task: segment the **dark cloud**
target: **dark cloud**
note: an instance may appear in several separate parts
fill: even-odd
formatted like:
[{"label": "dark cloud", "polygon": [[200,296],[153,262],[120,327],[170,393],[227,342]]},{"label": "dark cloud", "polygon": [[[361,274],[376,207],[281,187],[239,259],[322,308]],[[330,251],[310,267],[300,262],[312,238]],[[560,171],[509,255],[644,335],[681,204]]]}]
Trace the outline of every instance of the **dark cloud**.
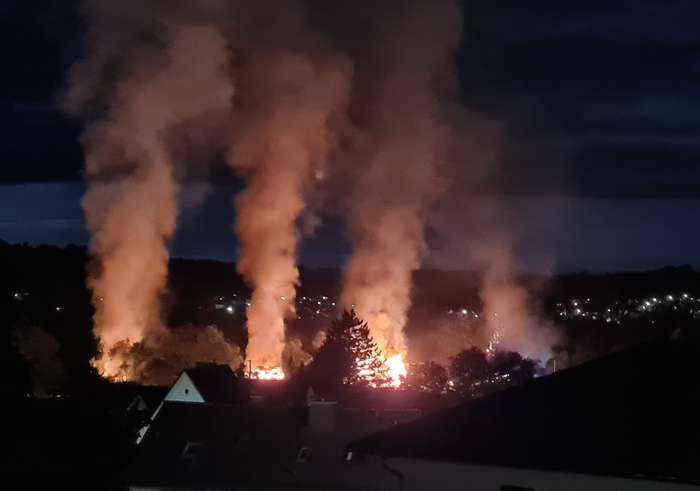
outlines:
[{"label": "dark cloud", "polygon": [[[695,21],[700,13],[700,4],[689,1],[640,0],[611,2],[603,0],[563,2],[546,0],[531,4],[511,0],[503,2],[473,1],[468,6],[467,36],[460,60],[464,101],[505,123],[503,172],[499,183],[505,191],[532,194],[556,192],[587,196],[654,196],[659,197],[698,196],[700,174],[687,169],[699,163],[695,141],[700,134],[700,36]],[[617,171],[622,159],[625,172]]]}]

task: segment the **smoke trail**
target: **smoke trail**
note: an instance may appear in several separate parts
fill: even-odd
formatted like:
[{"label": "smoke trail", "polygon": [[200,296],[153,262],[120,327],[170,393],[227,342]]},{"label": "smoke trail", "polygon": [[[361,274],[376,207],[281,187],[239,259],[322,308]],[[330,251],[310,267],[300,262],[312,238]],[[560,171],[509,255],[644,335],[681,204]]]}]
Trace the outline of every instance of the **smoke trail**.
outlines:
[{"label": "smoke trail", "polygon": [[[348,60],[317,48],[320,41],[307,33],[303,25],[288,25],[275,39],[252,51],[249,62],[243,65],[236,74],[238,94],[234,117],[235,123],[234,144],[229,159],[230,165],[246,179],[247,187],[236,199],[236,231],[240,244],[237,268],[253,289],[250,306],[247,312],[248,336],[247,358],[256,367],[281,367],[284,347],[285,318],[294,314],[294,303],[299,274],[296,264],[298,243],[297,221],[304,210],[305,196],[335,145],[333,120],[342,114],[350,88],[351,69]],[[290,14],[289,23],[294,23],[298,16]]]},{"label": "smoke trail", "polygon": [[354,251],[345,269],[342,302],[346,308],[354,307],[360,317],[368,321],[373,338],[388,357],[405,353],[406,343],[403,331],[411,301],[411,273],[418,268],[425,247],[424,228],[427,209],[440,191],[441,185],[438,169],[449,134],[446,127],[439,120],[442,108],[436,79],[451,63],[450,57],[459,39],[461,13],[455,2],[428,2],[414,1],[384,39],[380,48],[377,66],[381,67],[367,108],[366,125],[360,128],[353,160],[360,173],[346,203],[348,228]]},{"label": "smoke trail", "polygon": [[560,334],[552,323],[534,314],[528,291],[522,286],[517,284],[513,276],[512,254],[508,240],[502,235],[498,242],[485,244],[480,254],[485,267],[485,271],[480,291],[480,296],[483,302],[483,316],[491,339],[501,349],[518,352],[525,357],[544,362],[550,358],[552,346],[558,341]]},{"label": "smoke trail", "polygon": [[314,357],[305,350],[304,350],[302,341],[297,338],[291,338],[286,341],[282,355],[283,367],[285,373],[291,373],[309,364]]},{"label": "smoke trail", "polygon": [[150,6],[124,8],[112,2],[87,2],[90,48],[89,56],[73,68],[64,104],[70,112],[88,115],[97,108],[105,116],[88,126],[83,138],[85,150],[85,176],[88,186],[83,205],[87,226],[92,236],[90,249],[94,262],[88,277],[95,309],[94,333],[98,341],[99,353],[94,363],[102,374],[109,377],[136,376],[122,371],[130,355],[122,349],[151,336],[162,336],[165,331],[161,321],[160,297],[166,285],[168,258],[167,245],[176,228],[178,187],[173,156],[167,144],[167,133],[176,126],[193,121],[204,113],[227,107],[231,96],[230,80],[222,69],[228,61],[227,43],[216,29],[202,25],[181,23]]}]

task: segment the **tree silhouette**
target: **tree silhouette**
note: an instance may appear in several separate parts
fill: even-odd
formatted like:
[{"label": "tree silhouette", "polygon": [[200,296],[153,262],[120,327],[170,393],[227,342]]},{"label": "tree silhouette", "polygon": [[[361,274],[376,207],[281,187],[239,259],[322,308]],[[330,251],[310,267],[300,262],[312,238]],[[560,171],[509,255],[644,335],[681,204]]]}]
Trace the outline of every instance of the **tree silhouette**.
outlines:
[{"label": "tree silhouette", "polygon": [[380,383],[386,380],[388,367],[383,363],[381,354],[370,334],[367,323],[358,318],[355,311],[344,311],[340,318],[334,321],[326,333],[325,341],[314,356],[314,360],[310,363],[305,371],[308,377],[308,382],[318,391],[322,393],[335,393],[344,385],[352,385],[365,384],[371,381]]},{"label": "tree silhouette", "polygon": [[450,369],[450,374],[456,391],[465,397],[471,398],[483,396],[511,386],[528,382],[534,378],[536,365],[534,361],[523,357],[518,352],[498,351],[489,356],[484,352],[473,347],[459,353],[453,358]]},{"label": "tree silhouette", "polygon": [[524,383],[534,378],[535,372],[535,362],[522,356],[516,352],[496,351],[490,361],[491,369],[491,378],[493,383],[507,385],[519,384]]},{"label": "tree silhouette", "polygon": [[366,383],[369,381],[380,384],[388,381],[388,366],[384,363],[382,354],[371,336],[367,322],[360,320],[354,311],[345,312],[342,319],[344,324],[350,323],[351,326],[349,330],[350,334],[351,344],[350,348],[355,362],[355,366],[347,383],[354,384]]},{"label": "tree silhouette", "polygon": [[456,355],[451,362],[450,371],[451,378],[455,385],[455,389],[463,395],[469,396],[482,384],[488,380],[490,372],[490,368],[486,354],[477,348],[473,347],[466,350],[463,350]]},{"label": "tree silhouette", "polygon": [[446,390],[448,380],[447,371],[443,366],[437,363],[430,361],[430,362],[410,367],[406,382],[408,388],[420,390],[435,393],[441,393]]}]

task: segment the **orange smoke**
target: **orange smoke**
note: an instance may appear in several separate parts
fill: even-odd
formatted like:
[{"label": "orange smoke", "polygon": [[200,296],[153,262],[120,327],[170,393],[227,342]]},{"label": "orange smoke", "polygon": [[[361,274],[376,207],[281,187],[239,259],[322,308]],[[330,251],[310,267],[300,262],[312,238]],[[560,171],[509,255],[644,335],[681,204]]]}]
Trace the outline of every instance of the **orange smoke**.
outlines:
[{"label": "orange smoke", "polygon": [[[139,378],[131,369],[129,348],[150,338],[161,338],[166,330],[162,324],[160,302],[167,281],[168,255],[167,246],[175,231],[178,212],[177,197],[176,161],[167,142],[167,135],[176,126],[189,124],[208,112],[225,108],[231,96],[231,85],[221,69],[229,60],[225,41],[216,29],[173,21],[163,22],[160,15],[142,17],[138,8],[131,17],[123,11],[113,17],[110,4],[96,1],[87,3],[95,17],[89,19],[90,55],[72,69],[65,104],[69,111],[89,115],[97,101],[105,107],[101,119],[89,125],[84,135],[85,173],[88,189],[82,203],[88,229],[92,236],[90,251],[93,261],[88,280],[93,295],[94,329],[99,351],[94,363],[102,375],[112,378]],[[143,40],[137,33],[150,21],[150,28],[162,35],[166,48]],[[116,59],[120,68],[113,79],[102,80]]]},{"label": "orange smoke", "polygon": [[437,86],[436,76],[451,65],[450,55],[458,43],[460,11],[456,2],[425,2],[417,0],[402,6],[401,13],[372,61],[382,69],[371,76],[376,79],[366,107],[366,126],[358,126],[356,144],[347,160],[356,168],[354,185],[345,204],[349,234],[353,247],[353,254],[345,269],[342,297],[343,307],[355,309],[359,316],[368,322],[372,336],[384,354],[391,359],[406,354],[406,342],[403,330],[411,302],[412,272],[418,268],[425,247],[424,228],[427,209],[441,191],[440,166],[449,135],[447,128],[439,121],[443,106]]},{"label": "orange smoke", "polygon": [[522,286],[517,284],[514,277],[512,262],[512,254],[506,236],[502,234],[499,239],[499,243],[490,244],[482,250],[480,260],[485,262],[486,269],[480,291],[480,296],[484,304],[483,313],[485,324],[491,338],[490,349],[497,348],[520,353],[524,357],[542,361],[548,360],[551,355],[552,346],[558,341],[559,333],[551,322],[535,314],[532,307],[529,292]]},{"label": "orange smoke", "polygon": [[276,369],[282,366],[285,341],[285,318],[293,316],[299,273],[296,265],[299,239],[296,223],[304,210],[306,193],[313,184],[315,172],[326,163],[328,152],[336,145],[330,122],[343,110],[350,87],[350,70],[345,58],[316,55],[305,50],[296,52],[280,47],[273,50],[254,51],[250,63],[241,67],[236,76],[240,99],[235,104],[233,146],[229,159],[230,165],[246,179],[247,187],[236,199],[236,232],[240,245],[237,269],[253,289],[250,306],[247,312],[248,341],[247,358],[255,368]]}]

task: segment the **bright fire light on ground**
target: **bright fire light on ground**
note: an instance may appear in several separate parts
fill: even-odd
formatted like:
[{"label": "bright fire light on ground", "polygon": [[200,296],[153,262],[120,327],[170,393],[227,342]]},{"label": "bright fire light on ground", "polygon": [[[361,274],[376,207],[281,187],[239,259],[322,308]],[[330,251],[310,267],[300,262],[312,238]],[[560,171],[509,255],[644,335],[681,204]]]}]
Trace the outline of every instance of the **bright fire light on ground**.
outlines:
[{"label": "bright fire light on ground", "polygon": [[116,352],[106,356],[95,357],[90,360],[90,364],[95,368],[101,377],[114,382],[126,382],[134,379],[136,374],[132,373],[127,363],[126,362],[127,360],[121,352]]},{"label": "bright fire light on ground", "polygon": [[283,380],[285,377],[284,373],[281,367],[260,367],[252,369],[251,378],[261,380]]},{"label": "bright fire light on ground", "polygon": [[399,354],[389,358],[385,362],[389,369],[388,371],[389,383],[390,387],[399,387],[403,382],[407,374],[407,370],[405,365],[401,354]]}]

